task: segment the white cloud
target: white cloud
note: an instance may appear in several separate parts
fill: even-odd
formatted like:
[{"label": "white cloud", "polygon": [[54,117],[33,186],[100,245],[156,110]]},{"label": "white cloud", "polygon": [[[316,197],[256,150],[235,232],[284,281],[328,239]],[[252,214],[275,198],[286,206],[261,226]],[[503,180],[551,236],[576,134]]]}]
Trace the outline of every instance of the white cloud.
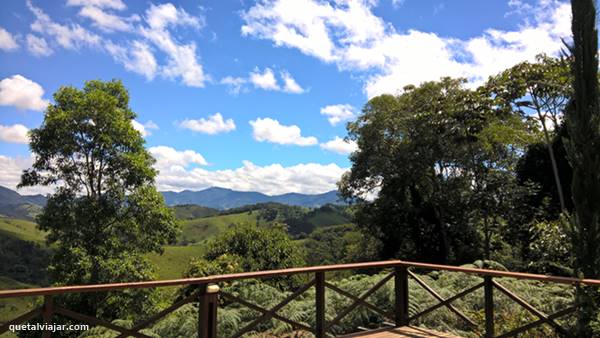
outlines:
[{"label": "white cloud", "polygon": [[28,51],[34,55],[34,56],[43,57],[51,55],[53,51],[48,45],[46,41],[43,37],[39,37],[31,34],[28,34],[26,38],[27,45]]},{"label": "white cloud", "polygon": [[236,77],[228,76],[222,79],[219,83],[229,86],[229,92],[232,94],[237,95],[242,91],[246,92],[245,84],[249,83],[253,84],[254,88],[272,91],[278,91],[295,94],[300,94],[306,92],[306,90],[300,86],[289,72],[285,70],[280,71],[280,75],[282,83],[281,85],[275,75],[275,73],[272,69],[267,67],[262,71],[256,66],[253,71],[249,73],[248,78]]},{"label": "white cloud", "polygon": [[143,124],[139,122],[136,120],[132,120],[132,124],[135,130],[136,130],[140,133],[142,137],[146,137],[152,135],[151,130],[158,130],[159,128],[157,124],[152,121],[149,121]]},{"label": "white cloud", "polygon": [[282,80],[283,78],[284,84],[283,91],[291,93],[295,93],[297,94],[304,93],[305,91],[295,80],[291,75],[290,73],[286,71],[282,71],[281,74]]},{"label": "white cloud", "polygon": [[240,77],[236,77],[228,76],[222,79],[221,78],[220,84],[227,85],[229,88],[229,92],[232,94],[237,95],[243,90],[244,90],[243,86],[247,83],[247,79]]},{"label": "white cloud", "polygon": [[16,40],[8,31],[1,27],[0,28],[0,49],[4,50],[5,51],[12,51],[18,49],[18,44]]},{"label": "white cloud", "polygon": [[281,89],[277,82],[273,71],[269,68],[265,68],[264,72],[260,72],[259,68],[257,67],[250,73],[249,80],[256,88],[260,88],[266,90],[272,90],[277,91]]},{"label": "white cloud", "polygon": [[155,167],[160,170],[177,170],[181,168],[185,168],[191,165],[206,165],[208,164],[202,155],[192,150],[179,151],[171,147],[165,146],[157,146],[148,148],[149,153],[156,159]]},{"label": "white cloud", "polygon": [[31,1],[27,1],[27,6],[37,19],[31,24],[32,31],[54,38],[57,43],[64,48],[76,50],[83,46],[92,47],[96,47],[100,46],[102,40],[100,36],[89,31],[77,24],[63,25],[55,22],[45,13],[39,8],[32,5]]},{"label": "white cloud", "polygon": [[126,7],[125,3],[121,0],[67,0],[67,6],[93,6],[99,8],[106,8],[118,10],[124,10]]},{"label": "white cloud", "polygon": [[352,153],[358,149],[356,142],[352,141],[346,141],[341,138],[336,136],[335,138],[325,143],[321,143],[320,146],[323,149],[334,152],[344,155]]},{"label": "white cloud", "polygon": [[279,123],[279,121],[269,118],[259,118],[249,122],[253,129],[253,135],[254,139],[260,142],[264,142],[265,141],[285,145],[309,146],[317,144],[318,142],[317,138],[311,136],[309,137],[305,137],[301,135],[301,129],[295,125],[286,126]]},{"label": "white cloud", "polygon": [[213,135],[220,133],[226,133],[235,130],[236,126],[232,118],[224,120],[222,115],[219,112],[213,115],[208,117],[207,119],[203,118],[195,120],[187,119],[180,123],[181,127],[197,132]]},{"label": "white cloud", "polygon": [[9,126],[1,125],[0,123],[0,141],[9,143],[28,144],[29,140],[28,133],[29,129],[23,125],[19,124]]},{"label": "white cloud", "polygon": [[14,106],[19,109],[26,109],[40,111],[44,110],[49,103],[48,101],[43,99],[44,90],[39,84],[22,76],[17,74],[0,81],[0,105],[9,106]]},{"label": "white cloud", "polygon": [[338,123],[354,119],[355,115],[354,110],[355,110],[351,105],[345,104],[339,104],[335,105],[329,105],[325,107],[321,108],[320,113],[328,117],[329,123],[333,126],[337,125]]},{"label": "white cloud", "polygon": [[141,41],[135,40],[130,43],[129,48],[123,47],[110,42],[105,45],[107,51],[115,60],[124,65],[125,69],[144,76],[148,80],[152,80],[156,75],[158,71],[158,63],[149,45]]},{"label": "white cloud", "polygon": [[[108,32],[117,31],[121,31],[125,32],[130,31],[134,28],[131,24],[132,19],[119,16],[108,12],[99,7],[86,5],[88,6],[82,7],[79,13],[80,16],[85,17],[92,20],[94,26]],[[133,20],[140,17],[134,16]]]},{"label": "white cloud", "polygon": [[396,93],[409,84],[417,85],[425,81],[438,80],[442,76],[465,77],[474,85],[481,83],[494,73],[525,60],[533,61],[535,56],[540,53],[557,54],[563,46],[560,38],[570,38],[570,4],[556,0],[539,0],[533,9],[523,6],[521,1],[511,0],[513,6],[533,13],[533,19],[511,31],[489,29],[478,36],[463,40],[415,30],[400,32],[373,13],[372,8],[376,1],[350,0],[346,1],[324,2],[313,0],[274,0],[260,2],[241,15],[245,23],[242,27],[242,35],[270,40],[277,46],[290,47],[328,63],[334,63],[342,70],[366,73],[364,91],[369,98],[384,93]]},{"label": "white cloud", "polygon": [[155,45],[159,49],[167,55],[167,64],[161,67],[162,75],[168,78],[181,78],[185,85],[193,87],[203,87],[205,83],[208,79],[203,70],[202,65],[198,63],[196,56],[196,44],[192,42],[188,44],[179,44],[167,28],[170,26],[190,26],[194,28],[200,28],[203,24],[200,18],[194,17],[190,15],[184,10],[169,3],[156,6],[151,4],[150,8],[146,11],[145,20],[148,26],[140,28],[140,34]]},{"label": "white cloud", "polygon": [[314,163],[299,164],[285,167],[280,164],[274,164],[263,166],[256,165],[249,161],[244,161],[241,167],[233,169],[210,171],[203,168],[188,168],[180,166],[174,166],[164,169],[159,168],[160,172],[157,178],[158,190],[164,190],[179,191],[187,189],[194,190],[200,190],[215,186],[242,191],[256,191],[271,195],[293,192],[312,194],[322,193],[336,189],[336,184],[347,169],[332,163],[326,165]]},{"label": "white cloud", "polygon": [[[2,186],[15,190],[20,181],[23,170],[30,168],[33,162],[33,156],[23,157],[25,156],[12,157],[0,155],[0,186]],[[21,188],[17,191],[21,194],[36,194],[40,193],[44,194],[52,192],[52,187],[43,187],[40,186],[36,187]]]}]

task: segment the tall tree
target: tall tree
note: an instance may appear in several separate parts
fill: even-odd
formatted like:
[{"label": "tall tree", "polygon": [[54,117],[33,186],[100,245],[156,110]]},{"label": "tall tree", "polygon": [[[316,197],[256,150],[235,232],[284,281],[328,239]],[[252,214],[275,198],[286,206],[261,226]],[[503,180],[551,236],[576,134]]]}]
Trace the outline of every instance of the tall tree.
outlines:
[{"label": "tall tree", "polygon": [[[48,232],[48,241],[55,249],[49,270],[52,282],[56,285],[92,284],[152,279],[151,269],[143,254],[150,252],[162,252],[162,245],[176,239],[177,227],[172,211],[165,206],[163,198],[154,187],[156,172],[152,167],[154,160],[144,148],[144,141],[139,132],[133,128],[132,121],[136,115],[129,107],[129,94],[120,81],[88,81],[81,90],[73,87],[61,87],[54,95],[55,103],[48,106],[42,125],[30,133],[30,148],[35,157],[32,167],[23,173],[20,186],[55,186],[55,190],[37,221],[41,229]],[[147,291],[135,291],[128,293],[95,293],[70,296],[62,300],[68,307],[93,315],[98,315],[108,319],[123,318],[135,313],[144,313],[150,299]]]},{"label": "tall tree", "polygon": [[486,89],[496,96],[501,104],[508,105],[515,111],[521,113],[524,118],[535,118],[541,126],[545,145],[548,152],[557,194],[562,212],[567,211],[561,178],[554,149],[552,143],[554,137],[553,132],[557,131],[567,103],[571,96],[572,89],[571,84],[572,80],[569,70],[568,61],[565,57],[558,59],[539,54],[535,63],[523,62],[514,66],[491,78],[486,85]]},{"label": "tall tree", "polygon": [[[570,137],[567,148],[570,163],[573,168],[572,193],[575,209],[572,219],[573,240],[575,252],[575,271],[579,277],[592,278],[600,278],[600,126],[600,103],[598,89],[598,35],[596,27],[596,8],[594,0],[572,0],[572,21],[573,43],[572,52],[574,56],[573,70],[574,78],[574,100],[566,115],[566,119]],[[578,319],[578,336],[585,337],[593,335],[591,322],[596,321],[600,307],[600,294],[596,288],[588,287],[577,287],[577,299],[583,306]]]}]

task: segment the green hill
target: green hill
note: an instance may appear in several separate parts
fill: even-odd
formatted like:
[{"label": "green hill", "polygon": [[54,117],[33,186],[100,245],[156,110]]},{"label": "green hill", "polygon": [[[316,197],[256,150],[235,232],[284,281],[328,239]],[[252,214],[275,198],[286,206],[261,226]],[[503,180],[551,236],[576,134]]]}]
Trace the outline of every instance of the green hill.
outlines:
[{"label": "green hill", "polygon": [[200,243],[218,234],[229,227],[235,224],[247,223],[256,225],[258,222],[258,215],[256,211],[249,211],[241,213],[214,216],[182,221],[182,232],[179,239],[179,243]]},{"label": "green hill", "polygon": [[8,218],[0,218],[0,235],[4,236],[13,237],[21,240],[34,242],[42,244],[45,240],[45,233],[37,229],[37,225],[33,222],[25,220],[20,219]]},{"label": "green hill", "polygon": [[190,245],[188,246],[166,246],[162,255],[153,253],[148,255],[148,257],[152,263],[156,266],[157,279],[174,279],[181,278],[183,273],[187,267],[191,258],[201,256],[205,247],[201,245]]},{"label": "green hill", "polygon": [[190,204],[185,205],[177,205],[172,207],[175,213],[176,218],[182,220],[188,220],[198,218],[213,216],[219,214],[219,210],[207,207],[196,205]]}]

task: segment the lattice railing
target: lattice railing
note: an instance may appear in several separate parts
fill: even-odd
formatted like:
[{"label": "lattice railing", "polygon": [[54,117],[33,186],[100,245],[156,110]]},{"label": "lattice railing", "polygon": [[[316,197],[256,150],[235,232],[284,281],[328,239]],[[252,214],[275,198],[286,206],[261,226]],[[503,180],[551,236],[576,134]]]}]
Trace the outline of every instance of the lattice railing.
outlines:
[{"label": "lattice railing", "polygon": [[[397,326],[404,326],[414,323],[424,316],[441,308],[446,308],[476,332],[479,324],[452,304],[456,301],[482,288],[485,319],[483,337],[512,337],[542,325],[550,325],[560,336],[570,337],[570,332],[558,323],[557,319],[576,312],[578,307],[574,304],[553,314],[546,314],[533,306],[494,279],[498,277],[532,280],[576,286],[585,285],[600,287],[600,280],[579,279],[481,269],[476,269],[400,261],[385,261],[300,268],[232,274],[199,278],[144,282],[13,290],[0,290],[0,299],[37,296],[45,297],[42,306],[0,325],[0,335],[8,331],[11,326],[21,324],[41,317],[43,323],[50,324],[55,316],[60,316],[95,326],[105,327],[118,333],[117,337],[150,337],[142,332],[186,304],[198,303],[198,338],[217,338],[217,317],[220,298],[242,305],[258,313],[258,317],[231,337],[241,337],[256,330],[259,325],[273,318],[286,323],[296,330],[311,333],[320,338],[330,335],[334,327],[354,310],[361,306],[381,316],[385,321]],[[53,303],[54,296],[70,293],[95,292],[142,288],[150,288],[192,285],[197,287],[193,293],[128,328],[104,320],[67,309]],[[218,283],[236,280],[288,276],[298,274],[310,274],[314,276],[310,281],[293,292],[271,308],[266,308],[219,289]],[[450,271],[480,276],[482,281],[448,298],[443,297],[411,270],[411,268]],[[390,269],[389,273],[367,290],[357,295],[327,281],[326,272],[363,269],[369,268]],[[494,291],[498,291],[530,313],[538,319],[507,332],[497,333],[495,329],[494,308]],[[281,309],[302,295],[312,287],[315,291],[314,308],[315,324],[310,326],[278,314]],[[409,314],[409,279],[413,279],[415,283],[436,299],[437,303],[412,315]],[[394,302],[392,311],[382,309],[368,301],[369,297],[391,280],[394,280]],[[347,307],[337,312],[334,318],[328,321],[325,316],[326,304],[325,292],[334,292],[352,301]],[[51,332],[44,331],[42,337],[51,337]]]}]

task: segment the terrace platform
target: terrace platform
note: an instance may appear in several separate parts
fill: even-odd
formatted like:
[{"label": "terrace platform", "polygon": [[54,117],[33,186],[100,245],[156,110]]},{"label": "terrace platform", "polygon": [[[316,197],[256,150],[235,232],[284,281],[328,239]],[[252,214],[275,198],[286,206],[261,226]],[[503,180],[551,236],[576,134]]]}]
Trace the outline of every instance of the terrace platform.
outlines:
[{"label": "terrace platform", "polygon": [[342,336],[340,338],[412,338],[459,338],[461,337],[450,334],[437,332],[432,330],[422,328],[414,326],[405,326],[403,327],[376,329],[378,330],[365,331]]}]

